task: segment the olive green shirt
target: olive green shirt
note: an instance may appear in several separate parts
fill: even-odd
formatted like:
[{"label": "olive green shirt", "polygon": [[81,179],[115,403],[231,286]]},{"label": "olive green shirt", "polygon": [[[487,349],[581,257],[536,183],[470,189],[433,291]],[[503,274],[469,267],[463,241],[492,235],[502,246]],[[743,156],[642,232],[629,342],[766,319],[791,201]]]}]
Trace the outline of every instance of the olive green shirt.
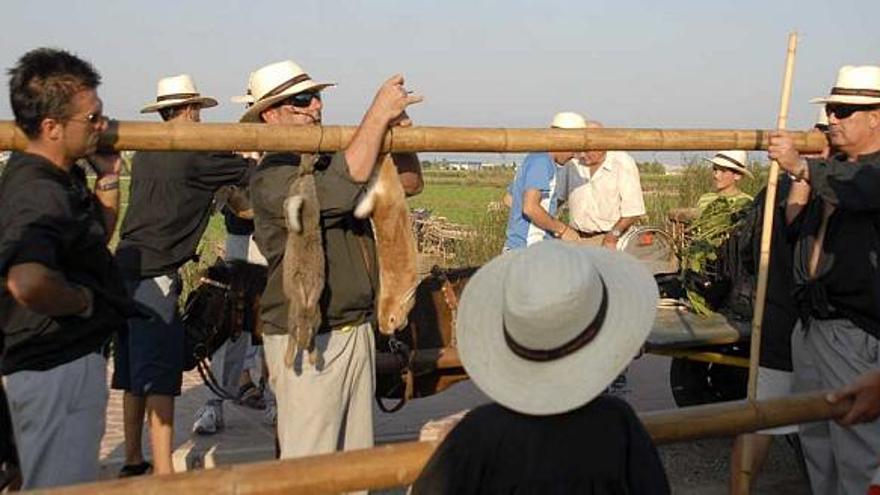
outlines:
[{"label": "olive green shirt", "polygon": [[318,160],[315,165],[316,188],[321,210],[321,225],[325,256],[325,287],[320,300],[322,324],[318,332],[325,332],[348,325],[374,319],[374,310],[378,284],[378,276],[373,234],[369,220],[354,218],[353,211],[366,188],[366,184],[355,183],[350,177],[344,153],[339,152],[333,155],[312,156],[287,153],[274,153],[265,155],[250,181],[250,192],[254,209],[255,241],[268,262],[268,275],[267,284],[260,301],[260,315],[265,334],[283,334],[287,332],[288,303],[283,291],[283,271],[282,264],[288,232],[283,207],[290,183],[296,177],[301,160]]}]

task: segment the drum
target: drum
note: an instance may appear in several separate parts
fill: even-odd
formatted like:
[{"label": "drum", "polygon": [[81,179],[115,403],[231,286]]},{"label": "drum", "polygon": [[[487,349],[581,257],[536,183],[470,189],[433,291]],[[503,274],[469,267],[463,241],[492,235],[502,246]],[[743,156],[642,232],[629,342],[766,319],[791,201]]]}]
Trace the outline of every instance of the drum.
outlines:
[{"label": "drum", "polygon": [[647,264],[653,275],[678,273],[680,266],[676,255],[672,237],[666,232],[658,227],[648,226],[636,226],[631,228],[618,240],[617,249],[627,253]]}]

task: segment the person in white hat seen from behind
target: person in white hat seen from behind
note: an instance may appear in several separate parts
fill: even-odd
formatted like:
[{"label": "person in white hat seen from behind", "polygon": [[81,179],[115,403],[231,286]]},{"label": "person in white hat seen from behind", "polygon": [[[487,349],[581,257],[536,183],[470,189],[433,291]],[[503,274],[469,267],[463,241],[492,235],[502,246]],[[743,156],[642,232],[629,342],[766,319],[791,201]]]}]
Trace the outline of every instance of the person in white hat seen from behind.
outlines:
[{"label": "person in white hat seen from behind", "polygon": [[[574,151],[529,153],[518,170],[504,197],[504,203],[510,207],[504,250],[519,249],[550,238],[559,238],[572,241],[578,238],[574,231],[562,221],[556,219],[557,201],[557,171],[575,156]],[[562,129],[583,129],[586,125],[583,116],[573,112],[560,112],[554,116],[550,127]]]},{"label": "person in white hat seen from behind", "polygon": [[[804,392],[830,388],[837,389],[856,381],[858,376],[880,369],[880,314],[880,230],[878,220],[880,212],[880,66],[842,66],[830,94],[811,101],[825,104],[828,118],[828,134],[832,152],[828,158],[803,158],[798,152],[790,135],[782,130],[770,134],[769,156],[796,179],[809,185],[810,196],[789,194],[789,205],[801,209],[797,215],[787,218],[794,240],[794,284],[800,319],[792,334],[793,392]],[[880,456],[880,422],[874,420],[864,424],[846,427],[830,421],[802,424],[799,431],[813,494],[866,493]]]},{"label": "person in white hat seen from behind", "polygon": [[[261,298],[260,316],[269,381],[277,400],[277,428],[281,458],[291,458],[373,446],[373,399],[375,368],[373,327],[378,284],[374,241],[369,219],[357,219],[353,212],[372,174],[386,132],[394,125],[408,125],[407,107],[423,99],[407,92],[402,75],[393,76],[381,85],[347,148],[331,155],[306,155],[294,153],[268,153],[263,156],[249,186],[254,209],[255,241],[269,263],[268,282]],[[313,340],[323,357],[313,362],[301,351],[291,367],[284,364],[288,339],[287,327],[288,303],[283,291],[283,262],[288,231],[283,204],[291,180],[297,176],[303,160],[313,160],[327,272],[321,302],[321,325]],[[262,122],[271,125],[318,126],[322,125],[323,90],[334,83],[317,83],[295,62],[287,60],[262,67],[254,72],[251,82],[252,104],[242,116],[241,122]],[[415,153],[392,154],[403,188],[410,195],[422,189],[421,169]]]},{"label": "person in white hat seen from behind", "polygon": [[[144,474],[152,467],[143,457],[141,437],[145,414],[149,421],[150,440],[155,474],[173,473],[172,460],[174,399],[180,392],[184,362],[184,336],[177,302],[182,288],[178,270],[194,256],[211,214],[215,191],[223,186],[247,183],[253,162],[236,154],[189,151],[145,151],[136,153],[133,158],[129,205],[122,223],[116,258],[133,298],[155,316],[150,319],[129,319],[128,328],[120,331],[114,359],[113,388],[124,390],[125,460],[120,476]],[[144,106],[141,113],[158,113],[167,123],[198,123],[202,109],[218,105],[215,99],[200,95],[190,75],[183,74],[159,79],[156,101]]]},{"label": "person in white hat seen from behind", "polygon": [[[638,219],[646,213],[638,168],[634,159],[625,151],[604,151],[590,150],[578,154],[575,160],[566,165],[559,173],[559,200],[568,207],[571,219],[571,228],[575,229],[583,244],[601,246],[615,250],[619,239]],[[589,129],[600,129],[604,126],[598,121],[588,121],[585,127]]]},{"label": "person in white hat seen from behind", "polygon": [[413,494],[546,493],[619,493],[666,494],[670,491],[664,468],[648,434],[629,405],[616,397],[600,394],[637,354],[653,326],[658,296],[657,286],[649,270],[632,256],[623,253],[551,240],[498,256],[475,273],[462,293],[455,331],[462,364],[477,387],[494,402],[471,410],[444,439],[413,486]]}]

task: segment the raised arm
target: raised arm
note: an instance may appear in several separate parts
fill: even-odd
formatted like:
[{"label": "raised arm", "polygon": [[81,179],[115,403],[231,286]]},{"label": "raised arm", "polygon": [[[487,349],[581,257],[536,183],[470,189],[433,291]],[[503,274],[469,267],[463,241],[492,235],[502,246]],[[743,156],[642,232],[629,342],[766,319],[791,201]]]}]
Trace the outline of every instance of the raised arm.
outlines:
[{"label": "raised arm", "polygon": [[348,147],[345,151],[345,157],[349,167],[349,174],[354,181],[362,183],[368,181],[378,157],[385,134],[388,129],[404,112],[408,106],[423,100],[422,96],[410,95],[405,89],[403,76],[398,74],[388,79],[379,89],[371,105],[364,116]]}]

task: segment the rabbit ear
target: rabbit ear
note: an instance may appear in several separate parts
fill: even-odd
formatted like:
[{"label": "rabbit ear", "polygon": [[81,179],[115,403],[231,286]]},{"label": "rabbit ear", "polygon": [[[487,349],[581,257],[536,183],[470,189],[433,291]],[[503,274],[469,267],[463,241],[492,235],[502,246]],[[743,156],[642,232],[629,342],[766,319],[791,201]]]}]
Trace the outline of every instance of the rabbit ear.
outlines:
[{"label": "rabbit ear", "polygon": [[287,222],[289,227],[294,233],[298,233],[302,232],[302,223],[301,221],[302,207],[304,199],[302,195],[297,195],[286,198],[284,202],[284,208]]},{"label": "rabbit ear", "polygon": [[356,218],[364,219],[370,216],[375,206],[377,192],[376,183],[374,182],[370,187],[355,209],[354,214]]}]

